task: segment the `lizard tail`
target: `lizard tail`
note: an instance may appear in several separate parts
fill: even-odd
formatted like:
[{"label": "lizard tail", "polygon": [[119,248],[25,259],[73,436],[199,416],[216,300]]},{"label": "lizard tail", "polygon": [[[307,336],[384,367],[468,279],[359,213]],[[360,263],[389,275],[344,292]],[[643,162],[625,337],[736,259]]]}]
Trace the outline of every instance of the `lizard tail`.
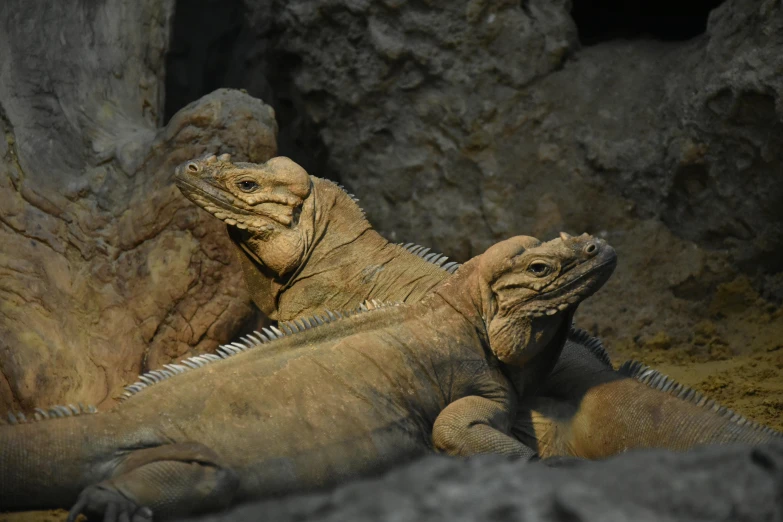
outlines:
[{"label": "lizard tail", "polygon": [[783,440],[783,433],[749,419],[723,406],[692,388],[688,387],[661,373],[637,361],[630,360],[625,362],[618,370],[618,374],[628,377],[646,385],[651,389],[664,393],[681,401],[680,410],[689,412],[683,415],[683,420],[688,420],[685,415],[692,416],[693,407],[700,409],[697,413],[704,418],[703,424],[709,424],[713,426],[712,430],[704,429],[698,434],[705,443],[721,442],[741,442],[755,444],[766,442],[777,439]]},{"label": "lizard tail", "polygon": [[748,420],[741,416],[724,408],[689,389],[680,387],[668,380],[663,388],[657,388],[658,381],[651,383],[637,377],[630,377],[591,388],[583,398],[569,425],[572,439],[579,455],[591,458],[600,458],[621,452],[631,448],[658,447],[676,450],[686,450],[700,445],[740,443],[751,444],[761,444],[781,439],[781,434],[770,428]]}]

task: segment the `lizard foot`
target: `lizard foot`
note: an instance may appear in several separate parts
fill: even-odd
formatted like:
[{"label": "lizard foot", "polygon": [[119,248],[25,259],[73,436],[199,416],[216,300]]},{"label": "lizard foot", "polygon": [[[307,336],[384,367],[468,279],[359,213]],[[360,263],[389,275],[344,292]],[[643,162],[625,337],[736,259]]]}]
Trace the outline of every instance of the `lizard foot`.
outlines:
[{"label": "lizard foot", "polygon": [[74,522],[81,513],[89,517],[93,516],[97,519],[101,519],[105,522],[151,522],[153,518],[152,511],[147,507],[140,506],[135,502],[127,498],[118,492],[98,485],[93,485],[84,489],[78,498],[76,503],[69,512],[67,522]]}]

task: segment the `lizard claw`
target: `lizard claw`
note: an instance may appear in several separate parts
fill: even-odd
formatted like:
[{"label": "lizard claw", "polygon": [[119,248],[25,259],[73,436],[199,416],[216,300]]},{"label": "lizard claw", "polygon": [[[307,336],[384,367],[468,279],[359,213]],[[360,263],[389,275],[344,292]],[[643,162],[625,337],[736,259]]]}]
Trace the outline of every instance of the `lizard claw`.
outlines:
[{"label": "lizard claw", "polygon": [[102,518],[103,522],[152,522],[154,513],[147,507],[140,506],[135,502],[127,498],[118,492],[98,485],[93,485],[84,489],[78,498],[76,503],[69,512],[67,522],[74,522],[81,513],[98,519]]}]

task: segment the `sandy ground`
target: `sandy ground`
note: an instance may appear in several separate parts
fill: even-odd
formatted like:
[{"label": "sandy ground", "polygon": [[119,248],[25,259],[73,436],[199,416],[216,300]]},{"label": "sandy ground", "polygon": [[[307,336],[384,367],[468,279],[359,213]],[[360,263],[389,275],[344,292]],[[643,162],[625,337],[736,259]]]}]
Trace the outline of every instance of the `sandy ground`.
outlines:
[{"label": "sandy ground", "polygon": [[[48,511],[23,512],[17,513],[0,513],[0,522],[60,522],[66,520],[67,516],[67,511],[61,510],[52,510]],[[83,522],[86,520],[83,516],[78,522]]]}]

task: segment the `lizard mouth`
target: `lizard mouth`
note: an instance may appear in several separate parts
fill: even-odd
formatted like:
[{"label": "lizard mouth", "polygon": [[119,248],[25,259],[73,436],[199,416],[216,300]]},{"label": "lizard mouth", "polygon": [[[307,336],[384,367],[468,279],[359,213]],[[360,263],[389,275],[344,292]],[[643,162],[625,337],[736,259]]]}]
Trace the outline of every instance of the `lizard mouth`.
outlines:
[{"label": "lizard mouth", "polygon": [[533,317],[553,316],[558,313],[568,311],[593,294],[609,279],[617,264],[617,258],[613,249],[607,249],[596,257],[572,270],[567,276],[566,282],[552,290],[538,295],[535,300],[535,307],[527,310],[526,316]]},{"label": "lizard mouth", "polygon": [[286,226],[271,217],[260,214],[244,207],[244,203],[225,191],[207,182],[184,175],[176,175],[174,179],[181,192],[189,199],[203,209],[222,221],[227,225],[242,230],[247,230],[255,233],[268,234],[277,226]]}]

